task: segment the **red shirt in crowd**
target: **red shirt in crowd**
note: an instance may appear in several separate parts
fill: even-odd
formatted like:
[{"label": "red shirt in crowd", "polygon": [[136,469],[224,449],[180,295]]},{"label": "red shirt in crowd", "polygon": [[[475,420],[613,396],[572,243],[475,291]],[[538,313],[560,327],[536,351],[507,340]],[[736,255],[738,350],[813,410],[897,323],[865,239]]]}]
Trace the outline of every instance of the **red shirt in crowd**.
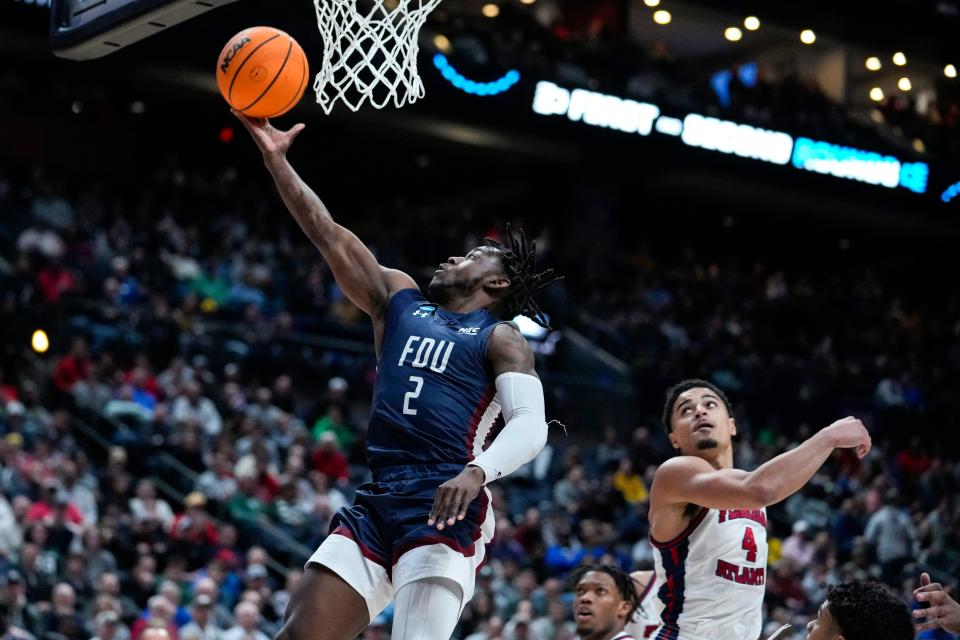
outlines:
[{"label": "red shirt in crowd", "polygon": [[91,367],[91,363],[90,359],[84,356],[76,356],[68,355],[61,359],[56,366],[53,375],[53,380],[54,384],[60,391],[69,392],[76,382],[87,379],[90,375]]},{"label": "red shirt in crowd", "polygon": [[70,272],[63,268],[58,266],[51,266],[41,271],[37,277],[37,285],[44,301],[51,304],[58,302],[61,296],[72,289],[76,283]]},{"label": "red shirt in crowd", "polygon": [[333,480],[344,480],[348,478],[348,471],[347,460],[343,453],[334,448],[324,448],[322,447],[315,450],[312,455],[312,460],[314,468]]},{"label": "red shirt in crowd", "polygon": [[[44,521],[53,516],[54,510],[50,504],[42,501],[38,501],[31,506],[25,517],[25,522],[30,523],[40,521]],[[68,521],[79,525],[83,523],[83,516],[74,504],[71,503],[66,506],[66,518]]]}]

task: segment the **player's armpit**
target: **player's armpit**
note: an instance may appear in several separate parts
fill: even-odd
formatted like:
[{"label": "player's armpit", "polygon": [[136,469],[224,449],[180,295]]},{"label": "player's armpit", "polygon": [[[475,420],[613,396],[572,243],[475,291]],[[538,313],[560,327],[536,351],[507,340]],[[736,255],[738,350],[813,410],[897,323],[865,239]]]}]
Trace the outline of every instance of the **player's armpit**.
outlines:
[{"label": "player's armpit", "polygon": [[715,469],[705,460],[692,456],[679,456],[662,464],[655,475],[651,491],[651,502],[661,507],[670,504],[696,504],[704,507],[718,509],[763,508],[773,501],[772,489],[752,480],[750,472],[734,469]]},{"label": "player's armpit", "polygon": [[490,363],[495,378],[504,373],[521,373],[536,376],[534,353],[526,340],[515,326],[509,323],[505,323],[497,326],[491,334],[487,347],[487,358]]}]

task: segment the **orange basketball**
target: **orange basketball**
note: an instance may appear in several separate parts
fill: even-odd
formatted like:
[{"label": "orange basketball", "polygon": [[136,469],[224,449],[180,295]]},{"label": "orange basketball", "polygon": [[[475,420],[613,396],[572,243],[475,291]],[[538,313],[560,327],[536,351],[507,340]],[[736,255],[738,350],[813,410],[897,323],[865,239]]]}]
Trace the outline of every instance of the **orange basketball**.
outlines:
[{"label": "orange basketball", "polygon": [[302,97],[308,83],[309,71],[307,59],[300,45],[286,33],[275,28],[262,26],[247,29],[237,34],[229,41],[220,54],[216,72],[219,89],[232,108],[250,117],[269,118],[280,116],[295,106]]}]

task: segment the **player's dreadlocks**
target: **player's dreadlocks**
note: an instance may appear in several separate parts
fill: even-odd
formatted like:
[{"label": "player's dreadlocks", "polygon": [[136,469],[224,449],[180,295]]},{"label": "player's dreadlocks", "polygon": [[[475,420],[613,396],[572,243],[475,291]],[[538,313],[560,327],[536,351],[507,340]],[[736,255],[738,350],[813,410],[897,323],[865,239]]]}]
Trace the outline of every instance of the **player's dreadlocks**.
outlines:
[{"label": "player's dreadlocks", "polygon": [[527,316],[539,325],[547,329],[551,329],[544,314],[533,297],[564,276],[555,275],[552,268],[539,273],[535,272],[536,246],[535,241],[530,241],[523,230],[515,231],[508,222],[506,229],[509,246],[490,238],[484,238],[484,245],[498,249],[505,274],[512,282],[502,300],[503,308],[502,313],[503,317],[512,318],[518,315]]}]

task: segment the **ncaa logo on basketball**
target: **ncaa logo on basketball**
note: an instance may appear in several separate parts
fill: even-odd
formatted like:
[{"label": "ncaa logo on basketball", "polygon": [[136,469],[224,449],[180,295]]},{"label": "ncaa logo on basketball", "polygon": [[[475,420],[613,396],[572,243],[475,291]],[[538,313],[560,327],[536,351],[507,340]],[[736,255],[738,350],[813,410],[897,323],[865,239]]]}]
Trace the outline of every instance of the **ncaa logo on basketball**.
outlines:
[{"label": "ncaa logo on basketball", "polygon": [[245,46],[251,42],[251,38],[248,36],[244,36],[228,51],[224,57],[220,67],[221,72],[224,73],[228,70],[232,61],[238,52]]},{"label": "ncaa logo on basketball", "polygon": [[462,334],[475,336],[478,335],[479,327],[466,327],[458,329],[458,334]]}]

